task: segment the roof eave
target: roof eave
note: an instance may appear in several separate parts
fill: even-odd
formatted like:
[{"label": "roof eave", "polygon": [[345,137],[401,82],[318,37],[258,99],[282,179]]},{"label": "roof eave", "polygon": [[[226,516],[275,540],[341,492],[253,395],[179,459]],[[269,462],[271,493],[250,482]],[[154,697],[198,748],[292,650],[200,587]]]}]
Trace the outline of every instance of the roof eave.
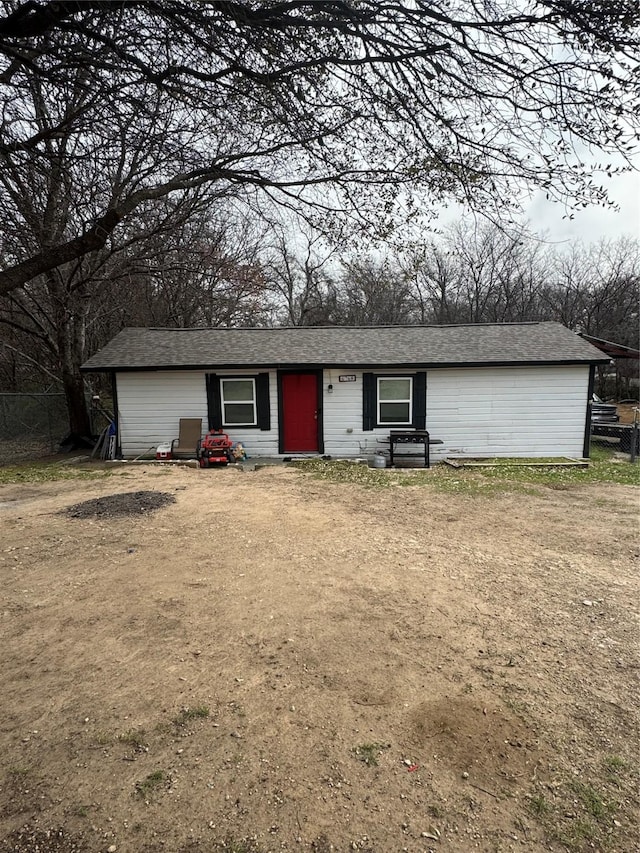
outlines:
[{"label": "roof eave", "polygon": [[494,367],[519,367],[589,365],[609,364],[610,358],[579,359],[571,359],[506,361],[483,360],[462,362],[458,361],[448,362],[375,362],[357,363],[342,361],[333,363],[325,362],[275,362],[215,363],[199,363],[175,365],[166,364],[117,366],[113,365],[96,366],[84,365],[80,368],[83,373],[116,373],[201,370],[213,372],[223,370],[294,370],[307,369],[312,370],[346,368],[363,370],[372,369],[440,369]]}]

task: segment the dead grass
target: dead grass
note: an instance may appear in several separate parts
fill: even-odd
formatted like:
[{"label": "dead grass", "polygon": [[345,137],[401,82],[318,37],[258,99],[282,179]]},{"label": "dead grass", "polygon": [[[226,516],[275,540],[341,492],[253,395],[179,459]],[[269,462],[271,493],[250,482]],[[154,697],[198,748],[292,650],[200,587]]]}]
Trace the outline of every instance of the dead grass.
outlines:
[{"label": "dead grass", "polygon": [[[515,850],[625,853],[640,848],[637,759],[637,489],[624,485],[568,483],[566,488],[442,494],[428,479],[374,490],[359,482],[322,480],[284,468],[249,473],[142,467],[108,479],[0,485],[3,536],[0,555],[4,714],[0,728],[0,853],[84,853],[115,848],[121,853],[301,850],[310,853],[441,849],[456,853]],[[72,518],[60,510],[109,495],[153,489],[159,479],[176,501],[144,515]]]}]

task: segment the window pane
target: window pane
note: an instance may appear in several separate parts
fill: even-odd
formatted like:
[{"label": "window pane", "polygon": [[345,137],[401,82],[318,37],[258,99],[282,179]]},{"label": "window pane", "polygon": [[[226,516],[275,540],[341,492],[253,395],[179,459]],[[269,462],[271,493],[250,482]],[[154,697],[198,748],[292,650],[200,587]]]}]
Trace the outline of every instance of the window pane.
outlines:
[{"label": "window pane", "polygon": [[380,402],[380,423],[409,423],[409,403],[390,403]]},{"label": "window pane", "polygon": [[254,408],[253,403],[225,403],[224,408],[224,421],[226,425],[253,425],[255,422]]},{"label": "window pane", "polygon": [[411,392],[411,380],[407,378],[391,378],[389,379],[380,379],[379,392],[379,396],[381,400],[409,400]]},{"label": "window pane", "polygon": [[225,402],[236,401],[253,401],[253,380],[223,380],[222,385],[222,391]]}]

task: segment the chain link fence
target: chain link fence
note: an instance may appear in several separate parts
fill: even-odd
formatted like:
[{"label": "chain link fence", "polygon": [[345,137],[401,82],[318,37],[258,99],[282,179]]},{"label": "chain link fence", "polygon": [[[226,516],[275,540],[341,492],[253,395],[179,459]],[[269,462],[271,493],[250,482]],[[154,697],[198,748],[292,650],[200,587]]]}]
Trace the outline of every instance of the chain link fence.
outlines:
[{"label": "chain link fence", "polygon": [[635,462],[640,459],[640,429],[630,429],[620,436],[605,436],[596,434],[592,434],[590,443],[591,451],[590,458],[602,458],[603,454],[622,461]]},{"label": "chain link fence", "polygon": [[605,454],[613,458],[634,462],[640,459],[640,404],[630,401],[625,403],[617,405],[616,412],[617,421],[606,422],[594,420],[591,426],[591,453],[599,455]]},{"label": "chain link fence", "polygon": [[37,458],[40,454],[55,452],[68,430],[68,417],[64,395],[59,393],[0,393],[0,462],[11,462]]}]

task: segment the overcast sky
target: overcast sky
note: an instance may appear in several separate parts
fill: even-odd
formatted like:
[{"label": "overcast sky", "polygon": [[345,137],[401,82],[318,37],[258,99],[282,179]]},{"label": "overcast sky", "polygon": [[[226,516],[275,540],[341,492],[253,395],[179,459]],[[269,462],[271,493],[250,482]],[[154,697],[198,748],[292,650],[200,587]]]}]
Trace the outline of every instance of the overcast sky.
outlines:
[{"label": "overcast sky", "polygon": [[[561,204],[547,201],[543,190],[534,193],[529,203],[523,206],[521,215],[518,219],[523,225],[527,223],[531,232],[544,238],[545,242],[560,248],[580,241],[587,245],[603,239],[614,240],[620,237],[630,237],[640,241],[640,155],[638,161],[638,171],[614,177],[602,184],[607,187],[611,198],[620,208],[616,211],[597,206],[571,211]],[[456,224],[462,219],[469,216],[469,210],[452,203],[438,221],[439,227],[444,228]],[[573,219],[568,218],[573,212]]]},{"label": "overcast sky", "polygon": [[620,210],[616,212],[593,206],[584,210],[575,211],[572,221],[566,218],[567,214],[562,205],[547,202],[543,192],[536,193],[525,211],[525,216],[530,220],[532,228],[535,232],[546,231],[551,242],[574,241],[580,239],[586,243],[595,242],[602,238],[613,239],[622,236],[630,236],[640,240],[640,171],[612,178],[606,185],[611,197],[619,206]]}]

